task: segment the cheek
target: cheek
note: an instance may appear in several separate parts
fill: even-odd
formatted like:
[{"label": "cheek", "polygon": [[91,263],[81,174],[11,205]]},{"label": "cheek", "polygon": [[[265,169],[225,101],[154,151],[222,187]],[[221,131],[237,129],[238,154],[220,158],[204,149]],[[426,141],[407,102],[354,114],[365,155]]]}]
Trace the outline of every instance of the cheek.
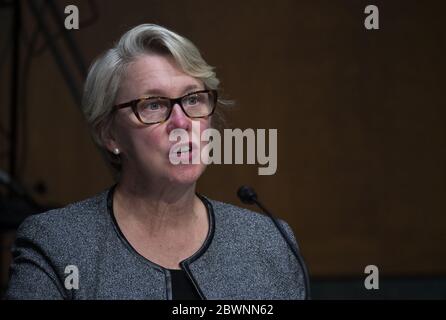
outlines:
[{"label": "cheek", "polygon": [[[134,128],[123,130],[119,132],[119,144],[123,146],[123,150],[132,158],[144,158],[148,155],[156,154],[153,151],[158,150],[162,148],[161,141],[161,130],[156,130],[156,128],[144,127],[146,128]],[[152,151],[152,152],[147,153],[148,150]]]},{"label": "cheek", "polygon": [[206,129],[210,128],[210,121],[206,119],[202,119],[198,120],[196,119],[192,121],[192,123],[190,132],[192,139],[196,142],[198,142],[198,140],[201,140],[202,134]]},{"label": "cheek", "polygon": [[202,133],[202,132],[207,129],[211,127],[211,120],[209,119],[202,119],[200,122],[200,137]]},{"label": "cheek", "polygon": [[143,130],[140,130],[135,138],[139,147],[139,151],[145,152],[150,151],[149,154],[156,154],[152,151],[163,150],[163,141],[164,135],[161,130],[151,130],[152,128],[147,128]]}]

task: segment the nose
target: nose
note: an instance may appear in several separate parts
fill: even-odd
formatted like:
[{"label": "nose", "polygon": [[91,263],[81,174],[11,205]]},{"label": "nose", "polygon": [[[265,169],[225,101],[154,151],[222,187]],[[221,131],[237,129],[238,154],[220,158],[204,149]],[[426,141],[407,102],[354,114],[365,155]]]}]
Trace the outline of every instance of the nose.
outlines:
[{"label": "nose", "polygon": [[191,127],[191,120],[183,111],[181,107],[177,104],[176,104],[172,107],[172,111],[168,120],[167,129],[169,133],[173,130],[176,129],[180,128],[189,131]]}]

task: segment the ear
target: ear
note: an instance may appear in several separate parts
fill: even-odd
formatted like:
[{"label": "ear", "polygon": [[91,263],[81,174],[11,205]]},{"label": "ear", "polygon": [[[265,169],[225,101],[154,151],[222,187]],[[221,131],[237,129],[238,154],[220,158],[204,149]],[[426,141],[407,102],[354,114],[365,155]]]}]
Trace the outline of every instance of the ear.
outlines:
[{"label": "ear", "polygon": [[114,136],[110,127],[106,128],[104,128],[102,132],[101,137],[102,142],[105,147],[109,152],[114,153],[114,151],[116,148],[120,149],[118,144]]},{"label": "ear", "polygon": [[117,144],[114,140],[106,140],[105,142],[104,140],[104,145],[109,152],[114,153],[115,148],[116,149],[120,149],[119,148]]}]

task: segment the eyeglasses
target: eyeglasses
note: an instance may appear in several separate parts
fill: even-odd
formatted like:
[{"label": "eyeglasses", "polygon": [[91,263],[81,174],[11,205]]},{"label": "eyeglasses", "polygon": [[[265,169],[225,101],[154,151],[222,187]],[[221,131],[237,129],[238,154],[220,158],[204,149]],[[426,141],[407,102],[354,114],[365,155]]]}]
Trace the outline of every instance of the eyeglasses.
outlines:
[{"label": "eyeglasses", "polygon": [[212,115],[215,109],[217,102],[217,90],[203,90],[199,91],[196,91],[177,98],[157,97],[144,97],[114,106],[117,109],[131,107],[135,115],[142,124],[154,124],[164,122],[170,117],[174,105],[177,104],[181,107],[182,111],[190,118],[203,118]]}]

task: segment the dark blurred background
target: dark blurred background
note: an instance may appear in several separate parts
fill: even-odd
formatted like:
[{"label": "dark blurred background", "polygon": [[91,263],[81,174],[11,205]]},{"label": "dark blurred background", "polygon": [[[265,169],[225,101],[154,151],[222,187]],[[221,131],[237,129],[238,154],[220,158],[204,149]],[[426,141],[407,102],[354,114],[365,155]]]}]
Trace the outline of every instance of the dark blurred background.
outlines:
[{"label": "dark blurred background", "polygon": [[[235,190],[242,184],[253,185],[266,206],[293,228],[310,271],[314,298],[351,299],[446,298],[446,138],[445,83],[446,29],[444,24],[445,2],[408,0],[380,1],[342,0],[209,1],[87,0],[27,1],[0,1],[0,182],[1,286],[5,288],[15,226],[28,214],[60,206],[94,195],[113,184],[111,174],[91,140],[77,101],[87,68],[96,56],[108,48],[128,29],[142,23],[161,24],[191,39],[216,71],[222,83],[222,95],[237,102],[227,113],[229,128],[278,128],[278,169],[274,176],[258,176],[258,165],[216,165],[209,167],[199,184],[199,191],[213,198],[239,205]],[[79,7],[80,29],[67,32],[55,16],[65,19],[64,7],[71,4]],[[365,290],[364,267],[376,264],[380,273],[380,290]],[[366,30],[364,9],[371,3],[379,8],[379,30]]]}]

